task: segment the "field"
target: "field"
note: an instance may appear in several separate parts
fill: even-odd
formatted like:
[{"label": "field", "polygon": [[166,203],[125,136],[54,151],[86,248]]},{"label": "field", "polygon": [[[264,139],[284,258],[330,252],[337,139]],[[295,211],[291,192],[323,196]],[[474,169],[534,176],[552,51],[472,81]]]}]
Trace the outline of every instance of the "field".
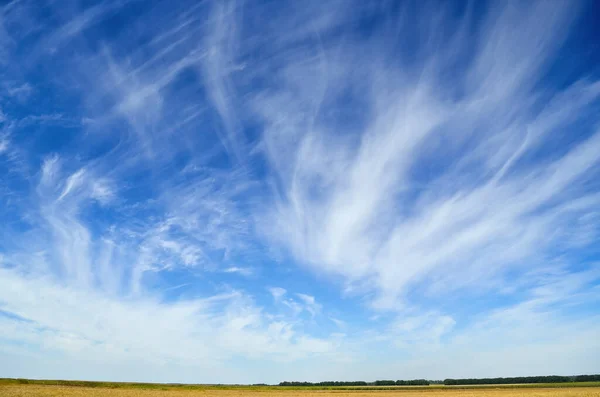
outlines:
[{"label": "field", "polygon": [[320,387],[298,388],[259,386],[225,386],[133,384],[49,381],[27,381],[28,383],[11,380],[0,380],[0,397],[7,397],[81,397],[85,396],[96,397],[232,397],[240,396],[255,397],[323,397],[327,394],[331,394],[335,397],[473,397],[477,396],[492,397],[600,397],[600,382],[593,382],[573,384],[509,385],[453,386],[409,386],[387,387]]}]

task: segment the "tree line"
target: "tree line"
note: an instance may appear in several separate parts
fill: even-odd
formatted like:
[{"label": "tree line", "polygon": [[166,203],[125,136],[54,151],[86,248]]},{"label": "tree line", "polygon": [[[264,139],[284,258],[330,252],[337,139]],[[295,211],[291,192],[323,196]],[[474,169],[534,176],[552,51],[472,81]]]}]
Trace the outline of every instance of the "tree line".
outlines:
[{"label": "tree line", "polygon": [[428,385],[431,383],[427,380],[423,379],[417,379],[415,380],[378,380],[373,382],[359,381],[334,381],[312,382],[284,381],[279,383],[279,386],[380,386],[413,385]]},{"label": "tree line", "polygon": [[567,376],[558,376],[555,375],[551,376],[540,376],[495,378],[478,378],[456,379],[444,379],[444,385],[467,385],[490,384],[519,384],[542,383],[558,383],[575,382],[600,381],[600,375],[589,375]]},{"label": "tree line", "polygon": [[286,381],[280,382],[279,386],[355,386],[424,386],[432,384],[457,385],[472,385],[495,384],[546,383],[583,382],[596,381],[600,381],[600,374],[594,375],[558,376],[555,375],[549,376],[543,376],[484,378],[446,379],[443,381],[432,381],[424,379],[404,380],[377,380],[373,382],[359,381],[334,381],[312,382]]}]

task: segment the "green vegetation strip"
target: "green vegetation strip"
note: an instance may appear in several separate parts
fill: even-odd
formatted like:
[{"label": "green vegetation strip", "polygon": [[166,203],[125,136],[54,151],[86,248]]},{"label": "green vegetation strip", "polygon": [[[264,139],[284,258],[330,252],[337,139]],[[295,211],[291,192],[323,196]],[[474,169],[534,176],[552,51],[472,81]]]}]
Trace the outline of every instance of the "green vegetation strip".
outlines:
[{"label": "green vegetation strip", "polygon": [[241,385],[234,385],[180,384],[143,383],[123,382],[104,382],[60,380],[43,380],[0,378],[0,386],[7,385],[27,384],[100,388],[122,388],[155,389],[165,390],[170,389],[199,390],[219,389],[228,390],[274,391],[295,390],[345,390],[362,391],[366,390],[373,391],[400,390],[432,390],[479,389],[524,388],[554,388],[577,387],[600,387],[600,381],[584,382],[543,383],[529,384],[507,384],[479,385],[465,385],[449,386],[441,385],[419,386],[297,386]]}]

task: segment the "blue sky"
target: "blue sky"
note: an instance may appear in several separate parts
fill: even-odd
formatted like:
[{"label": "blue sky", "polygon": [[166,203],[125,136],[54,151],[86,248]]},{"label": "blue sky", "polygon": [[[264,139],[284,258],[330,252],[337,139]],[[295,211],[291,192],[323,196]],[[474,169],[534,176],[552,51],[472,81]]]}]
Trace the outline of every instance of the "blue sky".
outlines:
[{"label": "blue sky", "polygon": [[284,380],[360,380],[596,373],[600,370],[600,33],[597,1],[488,2],[280,1],[16,1],[4,2],[0,11],[0,376],[17,377],[183,382],[278,382]]}]

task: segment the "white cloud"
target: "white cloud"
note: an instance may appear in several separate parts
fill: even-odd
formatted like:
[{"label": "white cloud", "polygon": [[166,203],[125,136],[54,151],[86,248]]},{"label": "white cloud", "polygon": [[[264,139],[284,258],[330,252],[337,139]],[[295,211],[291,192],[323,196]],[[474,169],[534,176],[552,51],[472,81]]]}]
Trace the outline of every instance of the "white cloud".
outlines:
[{"label": "white cloud", "polygon": [[205,44],[206,54],[201,65],[205,83],[210,98],[223,124],[222,132],[218,132],[222,143],[231,154],[239,159],[243,157],[244,138],[239,121],[235,114],[232,104],[236,97],[235,91],[229,75],[235,70],[235,58],[237,47],[236,17],[239,5],[232,0],[213,3],[213,10],[209,21]]},{"label": "white cloud", "polygon": [[32,86],[28,83],[21,83],[23,84],[15,85],[7,84],[5,89],[7,94],[11,97],[15,97],[20,100],[24,100],[31,95],[34,90]]},{"label": "white cloud", "polygon": [[234,267],[230,267],[223,270],[226,273],[234,273],[239,274],[243,276],[250,276],[254,274],[254,272],[252,268],[244,267],[238,267],[232,266]]},{"label": "white cloud", "polygon": [[321,313],[322,309],[322,305],[317,302],[314,296],[301,293],[294,293],[293,295],[299,299],[294,299],[288,292],[286,289],[279,287],[271,287],[267,289],[272,296],[275,303],[279,304],[287,308],[291,314],[291,315],[295,317],[299,315],[303,312],[306,312],[310,314],[312,318]]},{"label": "white cloud", "polygon": [[[249,298],[236,291],[230,293],[168,304],[162,303],[152,296],[129,300],[113,299],[93,291],[64,287],[47,278],[26,278],[10,270],[3,269],[1,295],[4,310],[24,318],[29,321],[3,321],[2,339],[9,338],[33,346],[40,344],[43,351],[56,351],[69,355],[107,356],[116,359],[126,356],[157,362],[175,360],[181,363],[212,359],[218,361],[225,360],[239,354],[251,357],[271,355],[280,359],[290,359],[328,351],[331,347],[329,342],[312,338],[295,332],[290,324],[269,322]],[[160,324],[156,323],[155,318],[161,318]]]},{"label": "white cloud", "polygon": [[343,321],[333,317],[329,317],[329,318],[337,327],[341,329],[345,329],[347,326],[346,322]]},{"label": "white cloud", "polygon": [[296,293],[296,296],[303,302],[305,310],[309,312],[312,316],[314,316],[320,313],[322,308],[322,306],[318,303],[316,301],[314,297],[310,295],[300,293]]},{"label": "white cloud", "polygon": [[[454,289],[489,285],[509,271],[522,272],[535,261],[547,261],[556,245],[566,244],[565,236],[577,236],[582,228],[569,226],[571,221],[592,210],[598,204],[596,196],[584,188],[597,174],[600,146],[597,131],[590,131],[589,139],[574,143],[565,141],[565,149],[533,163],[530,159],[547,145],[549,140],[575,128],[569,115],[590,112],[589,104],[598,102],[598,82],[578,82],[552,98],[550,107],[540,110],[533,105],[540,93],[535,90],[536,77],[547,67],[572,17],[572,9],[548,10],[543,3],[525,7],[497,6],[481,29],[482,45],[449,84],[442,74],[465,51],[466,41],[455,40],[448,59],[424,45],[423,63],[395,69],[388,65],[385,56],[366,61],[361,54],[362,44],[347,47],[346,66],[337,71],[341,78],[319,69],[321,57],[335,63],[336,48],[320,47],[324,53],[317,59],[303,54],[273,72],[279,89],[266,91],[254,104],[266,123],[263,146],[277,177],[277,192],[272,204],[264,213],[264,232],[273,241],[287,247],[297,259],[316,271],[344,277],[350,291],[374,292],[373,307],[400,308],[408,290],[433,280],[430,292],[442,293]],[[331,124],[322,102],[335,103],[350,89],[365,93],[365,108],[358,127],[342,132],[337,124]],[[349,72],[349,63],[362,72],[360,80]],[[577,210],[567,204],[576,198],[584,200]],[[439,39],[434,30],[427,32],[432,41]],[[463,91],[458,97],[451,95],[456,88]],[[304,70],[315,68],[310,77]],[[373,47],[385,45],[375,41]]]},{"label": "white cloud", "polygon": [[273,287],[268,289],[272,296],[275,301],[279,301],[287,292],[284,288],[277,287]]}]

